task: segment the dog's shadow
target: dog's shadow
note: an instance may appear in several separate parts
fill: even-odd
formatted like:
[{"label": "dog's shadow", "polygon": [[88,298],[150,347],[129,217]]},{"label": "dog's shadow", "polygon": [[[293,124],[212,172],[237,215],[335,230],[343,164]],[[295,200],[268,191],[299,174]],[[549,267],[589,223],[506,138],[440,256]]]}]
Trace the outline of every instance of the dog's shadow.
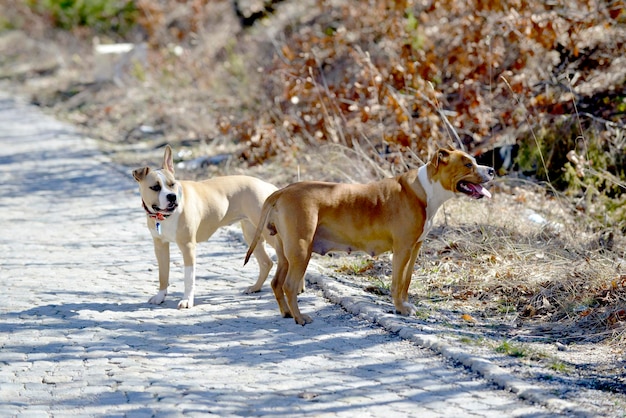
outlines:
[{"label": "dog's shadow", "polygon": [[[87,312],[89,311],[102,313],[107,312],[127,312],[151,306],[146,303],[116,303],[112,302],[108,303],[88,302],[84,303],[74,303],[52,304],[36,306],[29,309],[17,312],[11,312],[3,314],[6,323],[10,319],[21,320],[15,323],[16,328],[23,328],[29,325],[29,320],[39,318],[75,319],[80,317],[82,312]],[[5,323],[1,327],[6,327]],[[74,328],[82,326],[74,326]]]},{"label": "dog's shadow", "polygon": [[[104,350],[111,353],[129,349],[155,356],[177,353],[202,358],[220,357],[234,364],[256,364],[264,359],[257,353],[266,353],[269,345],[281,353],[291,352],[290,356],[299,357],[326,350],[317,343],[315,337],[331,332],[322,317],[337,316],[336,307],[330,305],[318,310],[319,321],[304,327],[296,326],[291,318],[283,318],[278,315],[274,298],[266,289],[254,294],[233,294],[227,309],[214,310],[202,309],[203,305],[210,306],[216,304],[216,299],[210,295],[200,297],[196,306],[190,309],[178,310],[179,294],[169,295],[165,302],[159,305],[151,305],[147,301],[97,302],[73,302],[35,306],[24,310],[5,313],[0,322],[0,334],[11,336],[3,343],[3,350],[29,355],[45,353],[48,361],[62,361],[76,358],[76,348],[84,350],[86,358],[91,358],[91,352]],[[346,325],[342,323],[341,332],[335,337],[348,343],[351,339],[343,333]],[[226,347],[236,341],[247,341],[235,350]],[[177,342],[198,339],[203,343],[181,344]],[[27,337],[34,335],[43,336],[39,339]],[[299,349],[293,350],[294,341]],[[261,311],[263,318],[258,317]]]}]

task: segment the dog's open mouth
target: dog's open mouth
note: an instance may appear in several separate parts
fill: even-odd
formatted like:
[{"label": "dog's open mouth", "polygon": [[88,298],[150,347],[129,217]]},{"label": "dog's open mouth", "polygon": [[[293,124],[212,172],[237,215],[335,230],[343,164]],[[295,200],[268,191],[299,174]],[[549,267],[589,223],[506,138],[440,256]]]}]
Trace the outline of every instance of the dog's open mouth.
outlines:
[{"label": "dog's open mouth", "polygon": [[457,190],[465,194],[474,199],[479,199],[484,197],[491,198],[491,193],[484,187],[480,184],[471,183],[466,181],[460,181],[457,186]]},{"label": "dog's open mouth", "polygon": [[157,213],[160,213],[166,215],[172,212],[178,207],[178,203],[171,203],[164,209],[159,208],[157,205],[152,205],[152,209]]}]

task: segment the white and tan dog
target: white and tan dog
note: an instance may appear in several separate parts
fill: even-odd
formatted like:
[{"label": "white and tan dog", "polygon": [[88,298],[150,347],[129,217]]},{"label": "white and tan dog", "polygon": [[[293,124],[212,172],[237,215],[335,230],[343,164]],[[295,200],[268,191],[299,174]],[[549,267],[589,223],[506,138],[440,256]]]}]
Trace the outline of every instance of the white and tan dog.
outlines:
[{"label": "white and tan dog", "polygon": [[[270,194],[277,190],[275,186],[253,177],[245,176],[229,176],[217,177],[200,182],[190,181],[177,181],[174,176],[174,168],[171,148],[168,144],[165,149],[162,169],[156,170],[146,167],[137,169],[132,172],[133,176],[138,183],[144,209],[147,215],[147,225],[152,235],[159,272],[159,292],[148,300],[151,304],[161,304],[165,299],[169,282],[170,258],[170,243],[175,241],[182,253],[184,264],[184,295],[177,308],[191,308],[194,304],[196,265],[196,243],[208,240],[218,228],[240,221],[246,242],[250,243],[259,220],[263,203]],[[254,252],[260,268],[257,282],[246,290],[246,294],[260,290],[270,271],[273,264],[262,244]]]},{"label": "white and tan dog", "polygon": [[416,258],[422,242],[431,228],[434,216],[441,205],[454,196],[463,194],[474,198],[491,197],[490,193],[481,185],[493,179],[494,171],[491,167],[477,165],[473,157],[461,151],[440,149],[426,165],[399,176],[368,184],[347,184],[316,182],[303,182],[292,184],[274,193],[266,200],[255,235],[245,258],[247,262],[263,232],[268,232],[276,238],[275,246],[278,262],[276,274],[271,283],[282,317],[292,317],[301,326],[313,321],[310,317],[300,312],[297,302],[297,295],[312,253],[325,254],[332,251],[363,251],[373,256],[391,250],[393,255],[391,292],[396,311],[403,315],[414,315],[417,309],[408,301],[408,291]]}]

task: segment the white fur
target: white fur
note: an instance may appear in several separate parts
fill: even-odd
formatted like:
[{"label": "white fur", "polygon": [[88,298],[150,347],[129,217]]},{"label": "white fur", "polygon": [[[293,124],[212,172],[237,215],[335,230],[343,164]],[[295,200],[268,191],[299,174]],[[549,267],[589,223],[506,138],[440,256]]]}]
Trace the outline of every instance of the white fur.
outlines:
[{"label": "white fur", "polygon": [[156,223],[160,223],[161,227],[160,235],[156,228],[151,228],[150,231],[153,237],[157,238],[170,243],[176,242],[176,233],[179,220],[180,212],[178,207],[170,216],[163,220],[157,220]]},{"label": "white fur", "polygon": [[164,174],[160,171],[156,171],[157,174],[161,182],[161,190],[159,194],[159,208],[165,209],[168,205],[167,194],[177,194],[176,190],[168,188],[167,184],[167,180]]},{"label": "white fur", "polygon": [[433,182],[430,178],[429,179],[426,164],[418,169],[418,179],[424,190],[427,198],[426,213],[426,219],[424,224],[423,231],[418,240],[419,242],[423,241],[432,228],[433,224],[433,218],[442,204],[446,201],[455,196],[454,192],[446,189],[438,182]]},{"label": "white fur", "polygon": [[163,290],[161,290],[154,296],[149,299],[148,303],[153,304],[160,304],[164,301],[167,294],[167,289]]},{"label": "white fur", "polygon": [[194,264],[193,266],[185,266],[184,271],[184,295],[183,299],[179,302],[178,307],[179,309],[184,308],[190,308],[194,306],[195,285],[196,268]]}]

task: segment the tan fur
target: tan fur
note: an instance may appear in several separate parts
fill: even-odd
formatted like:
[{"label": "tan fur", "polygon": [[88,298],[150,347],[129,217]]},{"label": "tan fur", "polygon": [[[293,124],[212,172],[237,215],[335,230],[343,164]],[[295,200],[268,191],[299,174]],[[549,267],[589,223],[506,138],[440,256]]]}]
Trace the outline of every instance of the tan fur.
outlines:
[{"label": "tan fur", "polygon": [[333,251],[363,251],[373,256],[388,251],[393,251],[393,268],[391,291],[396,311],[403,315],[413,315],[417,309],[408,301],[408,292],[414,264],[423,239],[432,225],[432,220],[438,208],[444,201],[458,193],[457,186],[461,180],[477,185],[493,179],[493,169],[485,166],[478,166],[472,157],[460,151],[440,150],[423,169],[422,175],[427,177],[427,185],[423,186],[418,169],[399,176],[368,184],[349,184],[314,182],[303,182],[292,184],[272,194],[264,204],[260,221],[246,257],[247,262],[263,232],[268,232],[276,238],[275,246],[278,262],[276,274],[271,283],[282,317],[293,317],[296,323],[303,325],[312,321],[310,317],[301,313],[297,303],[297,295],[312,253],[324,254]]},{"label": "tan fur", "polygon": [[[179,181],[175,179],[171,148],[167,146],[164,153],[163,166],[161,170],[154,170],[148,167],[139,168],[133,171],[133,175],[138,184],[144,207],[148,213],[147,226],[151,232],[159,268],[159,293],[150,299],[150,303],[161,304],[166,297],[169,281],[170,259],[169,244],[174,241],[182,252],[185,268],[185,295],[178,308],[191,308],[194,303],[195,283],[196,243],[208,240],[218,228],[240,221],[246,242],[251,242],[258,223],[263,202],[277,187],[256,178],[247,176],[226,176],[212,178],[201,182],[189,181]],[[253,252],[261,269],[256,283],[247,289],[246,293],[259,291],[267,277],[273,264],[262,244]],[[165,210],[163,202],[167,202],[167,195],[177,196],[175,210]],[[159,212],[165,215],[164,219],[155,219]],[[269,237],[270,245],[274,238]],[[256,239],[263,241],[263,236]]]}]

